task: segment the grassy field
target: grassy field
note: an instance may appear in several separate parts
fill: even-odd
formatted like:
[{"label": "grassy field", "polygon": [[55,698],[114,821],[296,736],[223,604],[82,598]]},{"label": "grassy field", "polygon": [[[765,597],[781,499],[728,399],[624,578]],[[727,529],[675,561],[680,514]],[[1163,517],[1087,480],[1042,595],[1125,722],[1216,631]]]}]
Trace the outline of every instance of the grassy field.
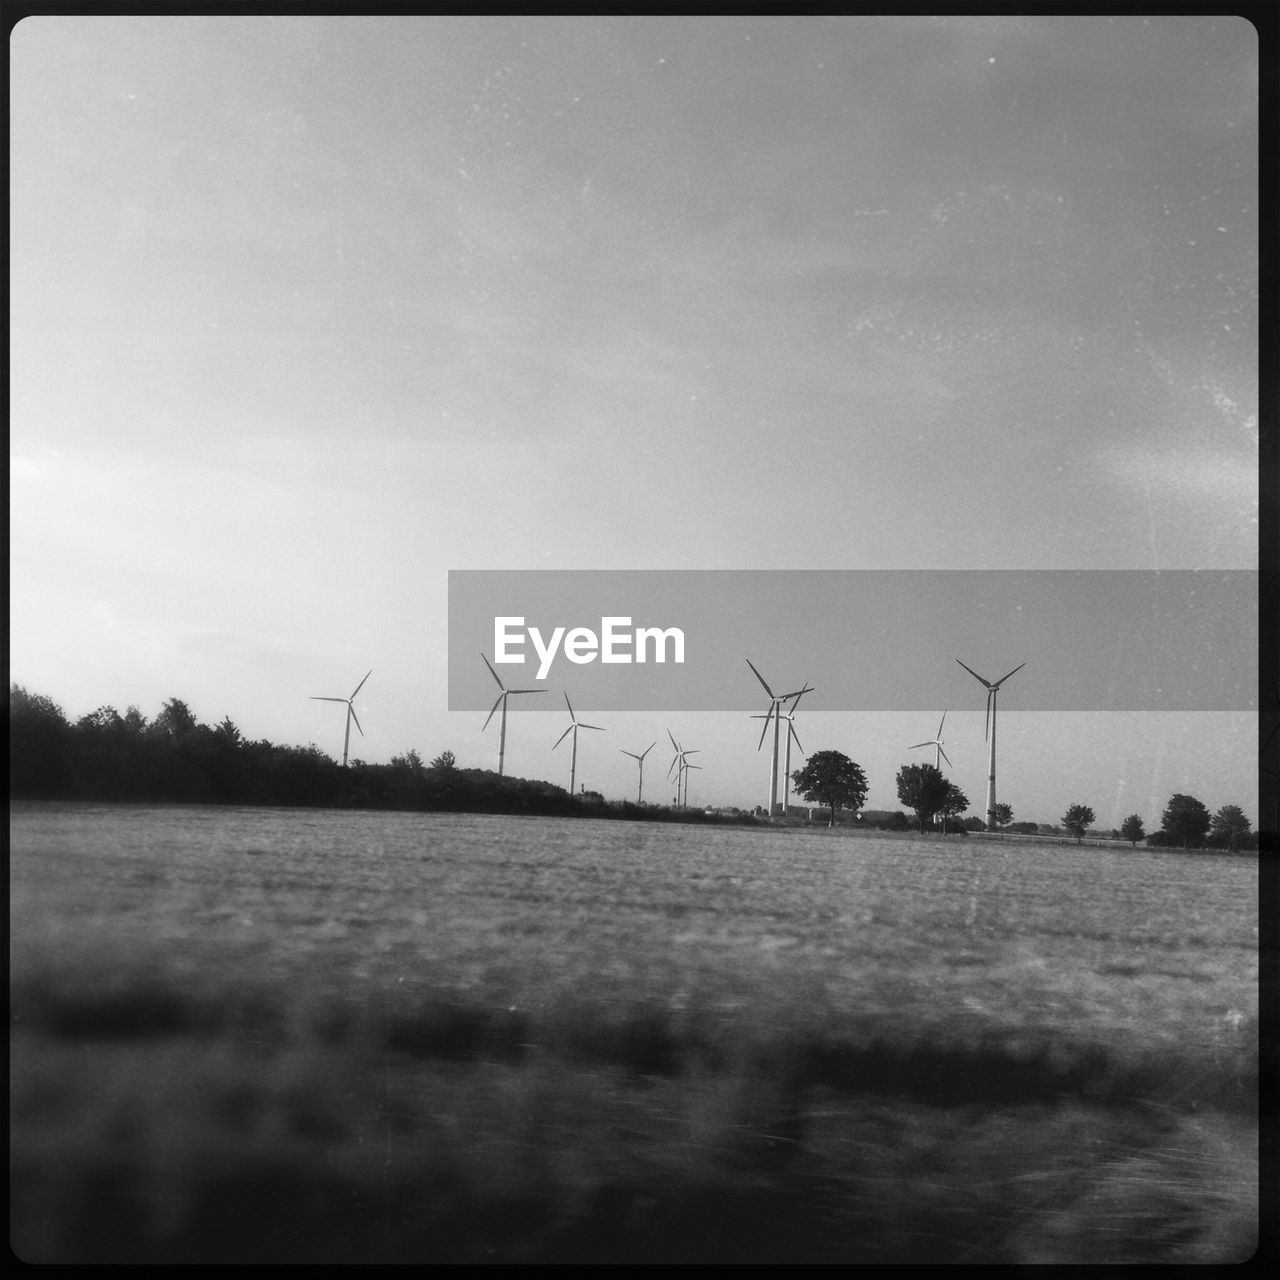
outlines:
[{"label": "grassy field", "polygon": [[883,837],[487,816],[17,805],[11,815],[11,1245],[31,1262],[632,1262],[1233,1263],[1249,1257],[1257,1242],[1257,861],[1210,856]]}]

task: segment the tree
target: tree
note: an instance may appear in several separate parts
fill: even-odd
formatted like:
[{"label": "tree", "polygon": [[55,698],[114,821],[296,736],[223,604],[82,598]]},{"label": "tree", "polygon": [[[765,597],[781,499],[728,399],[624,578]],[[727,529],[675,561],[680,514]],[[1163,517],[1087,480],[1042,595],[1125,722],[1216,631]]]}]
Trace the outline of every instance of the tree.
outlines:
[{"label": "tree", "polygon": [[412,747],[407,753],[401,756],[393,756],[391,760],[392,767],[405,770],[414,774],[422,772],[424,766],[420,754]]},{"label": "tree", "polygon": [[897,776],[897,794],[902,803],[916,812],[921,832],[946,801],[950,785],[944,776],[935,766],[926,764],[911,764],[900,767]]},{"label": "tree", "polygon": [[1223,805],[1211,818],[1209,831],[1214,838],[1223,842],[1229,851],[1234,851],[1241,838],[1249,834],[1251,827],[1250,822],[1238,805]]},{"label": "tree", "polygon": [[1137,842],[1145,836],[1142,818],[1135,813],[1125,818],[1120,829],[1120,833],[1123,838],[1130,840],[1132,846],[1136,847]]},{"label": "tree", "polygon": [[1076,838],[1079,844],[1087,828],[1096,821],[1094,812],[1090,807],[1083,805],[1072,805],[1062,817],[1062,822],[1067,831]]},{"label": "tree", "polygon": [[944,799],[938,810],[943,814],[943,832],[946,833],[946,818],[962,814],[969,806],[970,802],[968,797],[956,786],[948,781]]},{"label": "tree", "polygon": [[837,809],[844,808],[856,810],[863,806],[868,789],[868,783],[862,768],[839,751],[827,750],[811,755],[803,768],[792,773],[792,781],[797,791],[805,800],[826,805],[830,808],[829,826],[834,826]]},{"label": "tree", "polygon": [[1196,798],[1175,792],[1162,816],[1162,830],[1175,840],[1180,841],[1183,849],[1201,842],[1209,830],[1211,819],[1207,808]]},{"label": "tree", "polygon": [[430,768],[436,770],[450,771],[456,769],[456,760],[454,754],[451,750],[447,749],[430,762]]},{"label": "tree", "polygon": [[1013,819],[1013,811],[1011,806],[1006,803],[998,803],[994,806],[993,813],[993,817],[997,827],[1002,829],[1010,824]]},{"label": "tree", "polygon": [[10,755],[10,795],[25,798],[54,798],[62,795],[67,779],[72,730],[59,706],[46,696],[31,694],[21,686],[11,683],[9,703]]},{"label": "tree", "polygon": [[189,737],[197,727],[196,719],[187,704],[179,698],[169,698],[165,703],[160,713],[152,723],[150,729],[153,735],[179,740]]}]

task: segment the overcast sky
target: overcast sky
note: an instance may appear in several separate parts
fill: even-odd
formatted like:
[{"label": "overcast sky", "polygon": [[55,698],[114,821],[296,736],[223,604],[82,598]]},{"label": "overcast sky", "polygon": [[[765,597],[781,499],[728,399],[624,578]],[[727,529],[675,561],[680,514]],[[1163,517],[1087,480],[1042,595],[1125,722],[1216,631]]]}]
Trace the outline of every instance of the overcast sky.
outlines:
[{"label": "overcast sky", "polygon": [[[1237,17],[244,18],[27,18],[11,34],[11,680],[55,699],[72,720],[105,703],[154,715],[174,695],[210,724],[229,714],[247,736],[341,751],[342,709],[309,697],[350,694],[367,670],[354,753],[370,761],[452,748],[461,764],[496,767],[496,727],[447,707],[447,572],[452,569],[1253,569],[1257,559],[1257,32]],[[1107,826],[1138,810],[1151,828],[1175,789],[1257,815],[1254,718],[1244,713],[1053,715],[1016,709],[1014,681],[1001,701],[1002,794],[1021,816],[1055,822],[1069,803],[1090,803]],[[702,748],[693,800],[754,805],[767,795],[767,766],[750,719],[616,716],[579,751],[578,779],[610,796],[633,794],[636,752],[670,728]],[[892,776],[946,709],[951,776],[982,809],[984,691],[962,672],[954,706],[916,716],[798,715],[805,748],[840,748],[868,769],[872,807],[898,808]],[[512,707],[507,772],[568,783],[559,683],[543,715]],[[971,655],[994,675],[1036,654]]]}]

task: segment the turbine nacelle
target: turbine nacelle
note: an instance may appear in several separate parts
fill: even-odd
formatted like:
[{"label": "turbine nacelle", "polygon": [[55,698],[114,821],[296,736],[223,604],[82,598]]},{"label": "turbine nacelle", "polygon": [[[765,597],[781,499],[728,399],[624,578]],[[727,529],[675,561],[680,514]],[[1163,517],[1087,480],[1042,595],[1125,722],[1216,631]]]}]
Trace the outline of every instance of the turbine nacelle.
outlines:
[{"label": "turbine nacelle", "polygon": [[[603,731],[602,727],[577,721],[567,694],[565,693],[565,700],[571,719],[571,724],[557,740],[553,746],[554,750],[570,733],[574,734],[576,744],[576,734],[579,729],[589,729]],[[513,690],[509,692],[521,692]]]},{"label": "turbine nacelle", "polygon": [[944,711],[935,739],[917,744],[913,744],[908,749],[916,749],[928,746],[934,746],[939,756],[947,761],[948,765],[954,767],[945,752],[941,735],[947,712]]},{"label": "turbine nacelle", "polygon": [[984,732],[984,741],[989,736],[995,696],[1002,684],[1018,671],[1022,669],[1026,664],[1022,663],[997,681],[991,682],[978,674],[957,658],[957,662],[987,688],[986,725]]}]

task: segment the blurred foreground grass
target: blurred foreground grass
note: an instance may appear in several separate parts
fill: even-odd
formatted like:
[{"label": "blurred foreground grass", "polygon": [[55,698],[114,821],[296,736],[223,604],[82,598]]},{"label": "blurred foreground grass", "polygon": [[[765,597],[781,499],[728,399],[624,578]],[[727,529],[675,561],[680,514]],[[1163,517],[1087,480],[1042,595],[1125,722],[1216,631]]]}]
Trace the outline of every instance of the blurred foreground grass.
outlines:
[{"label": "blurred foreground grass", "polygon": [[818,1005],[785,1002],[761,989],[726,1012],[687,998],[675,1010],[655,992],[597,996],[565,986],[530,1015],[515,988],[462,998],[420,992],[369,1010],[330,990],[281,989],[268,979],[177,981],[162,968],[115,963],[58,977],[56,966],[17,975],[12,996],[11,1244],[24,1260],[49,1263],[763,1262],[822,1263],[1232,1263],[1250,1256],[1257,1228],[1256,1026],[1235,1026],[1231,1050],[1215,1057],[1111,1053],[1103,1046],[872,1026],[834,1030]]},{"label": "blurred foreground grass", "polygon": [[11,818],[11,1247],[37,1263],[1240,1263],[1258,1236],[1256,956],[1251,867],[1218,861],[864,841],[592,823],[378,815],[50,806]]}]

